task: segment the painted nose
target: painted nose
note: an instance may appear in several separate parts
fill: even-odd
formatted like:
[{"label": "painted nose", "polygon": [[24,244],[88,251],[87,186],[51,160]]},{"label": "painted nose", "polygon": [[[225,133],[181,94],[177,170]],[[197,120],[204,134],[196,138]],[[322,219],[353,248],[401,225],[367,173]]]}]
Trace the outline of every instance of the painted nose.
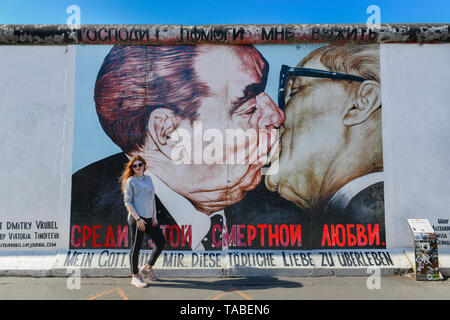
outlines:
[{"label": "painted nose", "polygon": [[265,92],[257,96],[257,103],[261,105],[263,112],[262,116],[259,120],[258,127],[260,128],[264,128],[268,129],[277,128],[281,126],[285,119],[285,114],[273,101]]}]

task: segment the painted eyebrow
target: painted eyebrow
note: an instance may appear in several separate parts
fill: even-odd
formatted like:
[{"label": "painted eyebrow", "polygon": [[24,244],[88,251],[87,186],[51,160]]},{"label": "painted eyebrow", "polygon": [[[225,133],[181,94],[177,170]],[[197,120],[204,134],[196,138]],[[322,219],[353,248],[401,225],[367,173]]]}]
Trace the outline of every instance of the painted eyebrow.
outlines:
[{"label": "painted eyebrow", "polygon": [[230,115],[234,113],[239,107],[247,101],[263,92],[265,87],[263,83],[254,83],[245,87],[244,91],[244,95],[241,97],[237,98],[231,102],[231,106]]},{"label": "painted eyebrow", "polygon": [[301,84],[298,86],[302,86],[304,85],[304,81],[303,77],[297,77],[293,76],[295,77],[291,77],[287,79],[286,83],[288,83],[290,79],[291,81],[292,79],[291,87],[292,87],[296,84]]},{"label": "painted eyebrow", "polygon": [[[303,77],[297,77],[299,78],[294,77],[292,82],[290,86],[291,92],[293,89],[297,89],[301,88],[303,89],[308,87],[312,85],[310,82],[307,82],[305,83],[304,79],[300,79]],[[288,82],[289,81],[285,82],[288,83]],[[287,89],[287,87],[285,88]],[[287,90],[285,91],[287,92]]]}]

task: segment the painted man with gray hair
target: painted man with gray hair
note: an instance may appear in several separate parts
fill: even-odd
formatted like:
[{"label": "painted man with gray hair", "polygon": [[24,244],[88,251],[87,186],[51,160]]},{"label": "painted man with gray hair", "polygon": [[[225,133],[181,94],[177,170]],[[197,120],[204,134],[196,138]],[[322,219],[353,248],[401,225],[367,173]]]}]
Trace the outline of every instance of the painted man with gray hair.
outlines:
[{"label": "painted man with gray hair", "polygon": [[379,58],[379,45],[344,45],[342,46],[324,46],[312,52],[298,63],[296,67],[283,66],[280,74],[279,107],[284,110],[286,118],[281,128],[281,150],[278,173],[265,178],[266,187],[273,192],[277,192],[284,198],[294,203],[302,210],[302,214],[309,214],[315,220],[324,223],[342,223],[346,221],[353,223],[377,223],[384,228],[383,158],[382,151],[380,67]]}]

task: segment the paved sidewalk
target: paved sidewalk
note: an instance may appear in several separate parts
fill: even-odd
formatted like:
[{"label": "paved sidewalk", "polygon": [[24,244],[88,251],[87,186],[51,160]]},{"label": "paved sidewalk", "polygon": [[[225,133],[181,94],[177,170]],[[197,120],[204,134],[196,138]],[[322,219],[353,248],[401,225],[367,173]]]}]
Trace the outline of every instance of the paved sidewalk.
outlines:
[{"label": "paved sidewalk", "polygon": [[[253,277],[231,278],[180,278],[162,279],[150,283],[147,288],[141,289],[130,286],[130,278],[44,278],[22,277],[0,277],[0,300],[14,300],[18,299],[35,300],[143,300],[263,300],[346,299],[359,299],[366,300],[383,299],[388,300],[395,299],[406,300],[417,299],[450,300],[450,280],[430,282],[418,282],[411,275],[404,276],[380,277],[378,283],[375,278],[361,277]],[[376,288],[368,289],[368,281],[370,286]]]}]

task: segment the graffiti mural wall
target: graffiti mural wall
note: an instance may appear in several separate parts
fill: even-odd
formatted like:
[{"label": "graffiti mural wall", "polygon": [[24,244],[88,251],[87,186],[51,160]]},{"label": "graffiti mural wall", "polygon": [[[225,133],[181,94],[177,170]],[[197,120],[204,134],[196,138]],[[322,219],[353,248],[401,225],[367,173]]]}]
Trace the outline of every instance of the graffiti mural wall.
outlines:
[{"label": "graffiti mural wall", "polygon": [[[380,51],[378,45],[348,45],[303,44],[299,45],[180,45],[148,46],[128,45],[78,46],[76,75],[73,165],[70,223],[70,249],[124,249],[129,247],[128,213],[124,205],[119,178],[130,156],[141,155],[147,162],[146,175],[150,176],[155,187],[157,216],[166,239],[166,250],[221,251],[232,249],[252,250],[363,249],[386,249],[381,109]],[[153,244],[146,242],[145,249]]]},{"label": "graffiti mural wall", "polygon": [[[166,275],[227,276],[263,274],[297,275],[355,274],[367,275],[368,268],[382,268],[386,275],[408,272],[414,264],[414,242],[406,219],[428,219],[436,233],[440,268],[447,268],[450,232],[447,200],[450,186],[445,174],[449,165],[448,96],[449,43],[417,44],[419,28],[385,26],[384,33],[361,26],[251,26],[226,27],[88,26],[75,31],[53,30],[49,35],[47,27],[26,29],[34,36],[18,38],[33,43],[43,34],[49,42],[30,46],[5,44],[0,51],[2,67],[0,121],[3,134],[0,193],[3,197],[0,224],[0,274],[45,274],[66,276],[67,268],[83,268],[88,275],[129,274],[130,231],[119,178],[131,156],[140,154],[147,164],[145,173],[153,182],[157,219],[167,244],[155,267]],[[446,41],[440,27],[427,35],[430,41]],[[143,265],[153,244],[146,238],[139,262]],[[60,31],[67,36],[51,38]]]}]

